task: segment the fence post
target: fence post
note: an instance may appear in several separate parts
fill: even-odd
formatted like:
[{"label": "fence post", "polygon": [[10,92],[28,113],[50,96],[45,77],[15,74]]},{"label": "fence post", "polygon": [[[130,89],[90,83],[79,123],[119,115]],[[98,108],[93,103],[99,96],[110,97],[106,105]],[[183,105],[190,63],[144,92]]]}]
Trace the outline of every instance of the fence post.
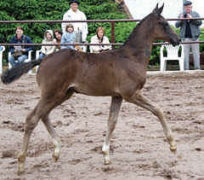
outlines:
[{"label": "fence post", "polygon": [[[115,43],[115,31],[114,33],[115,27],[115,22],[111,22],[111,43]],[[116,46],[112,46],[113,50],[115,47]]]}]

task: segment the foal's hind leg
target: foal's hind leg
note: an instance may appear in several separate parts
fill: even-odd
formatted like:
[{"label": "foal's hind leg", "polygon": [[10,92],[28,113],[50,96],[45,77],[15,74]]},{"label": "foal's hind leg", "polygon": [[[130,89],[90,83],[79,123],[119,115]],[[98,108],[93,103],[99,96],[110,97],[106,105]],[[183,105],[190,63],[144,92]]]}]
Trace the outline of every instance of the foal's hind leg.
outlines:
[{"label": "foal's hind leg", "polygon": [[59,158],[61,146],[61,144],[58,137],[56,132],[51,123],[50,124],[50,120],[48,116],[48,114],[46,117],[42,119],[43,122],[45,126],[52,138],[53,143],[55,147],[55,149],[53,153],[53,157],[52,155],[54,161],[56,162]]},{"label": "foal's hind leg", "polygon": [[[42,119],[44,123],[48,130],[55,139],[56,135],[56,134],[54,130],[49,123],[48,119],[48,115],[53,108],[60,104],[67,99],[71,97],[71,96],[74,92],[74,89],[69,88],[64,94],[64,91],[57,91],[55,92],[60,92],[53,95],[51,91],[51,93],[52,95],[49,94],[50,92],[44,93],[41,98],[34,110],[27,116],[25,126],[25,130],[23,142],[23,148],[21,152],[18,157],[18,174],[20,174],[24,172],[24,167],[26,156],[27,151],[30,138],[32,132],[36,126],[40,119]],[[56,142],[57,146],[54,152],[57,152],[58,154],[59,144],[57,143]]]},{"label": "foal's hind leg", "polygon": [[122,102],[122,98],[120,97],[112,97],[112,101],[110,109],[109,117],[108,121],[108,125],[105,139],[104,144],[102,148],[102,150],[104,154],[104,164],[110,164],[110,157],[109,153],[110,149],[110,140],[112,133],[115,128],[116,123],[117,121],[120,108]]},{"label": "foal's hind leg", "polygon": [[[40,119],[41,119],[45,120],[48,115],[53,108],[60,104],[69,97],[70,97],[69,94],[57,94],[54,96],[46,96],[49,98],[47,98],[44,96],[42,97],[37,105],[33,111],[27,116],[25,126],[25,130],[23,142],[23,148],[18,157],[18,174],[20,174],[24,172],[24,167],[26,156],[27,151],[30,138],[32,132],[36,126]],[[50,127],[47,128],[50,130]],[[70,93],[73,94],[73,93],[74,92]]]},{"label": "foal's hind leg", "polygon": [[[59,158],[60,153],[61,145],[59,138],[55,130],[52,125],[48,116],[50,114],[47,114],[43,119],[42,117],[42,122],[43,122],[47,130],[51,136],[52,138],[53,143],[55,147],[55,149],[52,156],[54,161],[56,162]],[[59,100],[58,101],[53,108],[59,104],[60,104],[64,101],[68,99],[73,95],[74,91],[74,90],[70,88],[71,89],[68,89],[64,98],[62,98]]]},{"label": "foal's hind leg", "polygon": [[170,149],[173,153],[174,152],[176,151],[176,144],[173,137],[170,129],[167,124],[166,119],[165,119],[163,114],[159,107],[158,107],[152,103],[141,94],[139,93],[137,93],[130,99],[128,101],[135,104],[140,106],[150,111],[155,115],[157,116],[161,123],[166,137],[170,145]]},{"label": "foal's hind leg", "polygon": [[42,114],[43,105],[42,101],[39,101],[39,102],[33,111],[27,116],[25,124],[25,129],[23,141],[23,147],[21,152],[19,153],[18,158],[18,174],[20,174],[24,172],[24,167],[26,156],[27,151],[30,138],[32,132],[38,123]]}]

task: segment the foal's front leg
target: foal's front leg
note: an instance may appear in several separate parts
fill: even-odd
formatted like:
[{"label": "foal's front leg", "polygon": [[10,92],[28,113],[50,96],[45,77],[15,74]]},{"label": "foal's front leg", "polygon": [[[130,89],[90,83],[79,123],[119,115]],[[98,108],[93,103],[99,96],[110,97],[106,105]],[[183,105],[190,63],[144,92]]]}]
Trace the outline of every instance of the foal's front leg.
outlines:
[{"label": "foal's front leg", "polygon": [[110,110],[108,122],[108,124],[105,140],[103,145],[102,150],[104,154],[104,164],[110,164],[110,157],[109,153],[110,149],[110,140],[112,133],[115,128],[115,126],[117,122],[118,116],[122,101],[122,97],[118,97],[118,96],[116,97],[112,97],[112,100]]},{"label": "foal's front leg", "polygon": [[157,116],[162,126],[166,137],[170,145],[170,150],[173,152],[175,152],[177,148],[170,128],[169,128],[165,118],[162,112],[159,107],[158,107],[151,102],[147,99],[140,93],[136,93],[131,99],[127,100],[128,101],[144,108],[150,111],[156,116]]}]

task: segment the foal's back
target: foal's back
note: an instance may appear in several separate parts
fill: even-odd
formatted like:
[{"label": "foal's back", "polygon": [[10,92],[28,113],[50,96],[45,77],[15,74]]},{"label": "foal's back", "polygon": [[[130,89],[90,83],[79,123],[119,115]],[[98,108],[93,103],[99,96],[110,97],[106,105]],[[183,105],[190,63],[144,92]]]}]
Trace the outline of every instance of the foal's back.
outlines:
[{"label": "foal's back", "polygon": [[40,67],[37,77],[38,82],[41,88],[42,89],[46,89],[46,91],[55,90],[56,92],[56,88],[62,89],[60,88],[64,87],[64,91],[70,87],[74,88],[76,92],[89,95],[96,96],[112,96],[116,94],[126,94],[135,91],[135,88],[142,88],[145,81],[145,70],[140,63],[136,61],[132,61],[128,56],[118,50],[103,52],[98,54],[78,52],[73,50],[63,50],[59,52],[45,58]]}]

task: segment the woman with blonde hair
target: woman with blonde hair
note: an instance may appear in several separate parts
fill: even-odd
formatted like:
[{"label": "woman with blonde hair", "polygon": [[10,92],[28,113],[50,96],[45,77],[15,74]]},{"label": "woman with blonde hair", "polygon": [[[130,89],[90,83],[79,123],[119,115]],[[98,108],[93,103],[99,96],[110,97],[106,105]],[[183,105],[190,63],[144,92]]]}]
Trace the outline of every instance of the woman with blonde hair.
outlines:
[{"label": "woman with blonde hair", "polygon": [[[110,43],[108,37],[107,37],[103,34],[105,34],[105,31],[103,27],[98,27],[96,31],[96,35],[91,38],[91,44],[108,44]],[[110,50],[112,49],[110,45],[100,45],[96,46],[90,46],[90,52],[97,53],[104,51]]]}]

